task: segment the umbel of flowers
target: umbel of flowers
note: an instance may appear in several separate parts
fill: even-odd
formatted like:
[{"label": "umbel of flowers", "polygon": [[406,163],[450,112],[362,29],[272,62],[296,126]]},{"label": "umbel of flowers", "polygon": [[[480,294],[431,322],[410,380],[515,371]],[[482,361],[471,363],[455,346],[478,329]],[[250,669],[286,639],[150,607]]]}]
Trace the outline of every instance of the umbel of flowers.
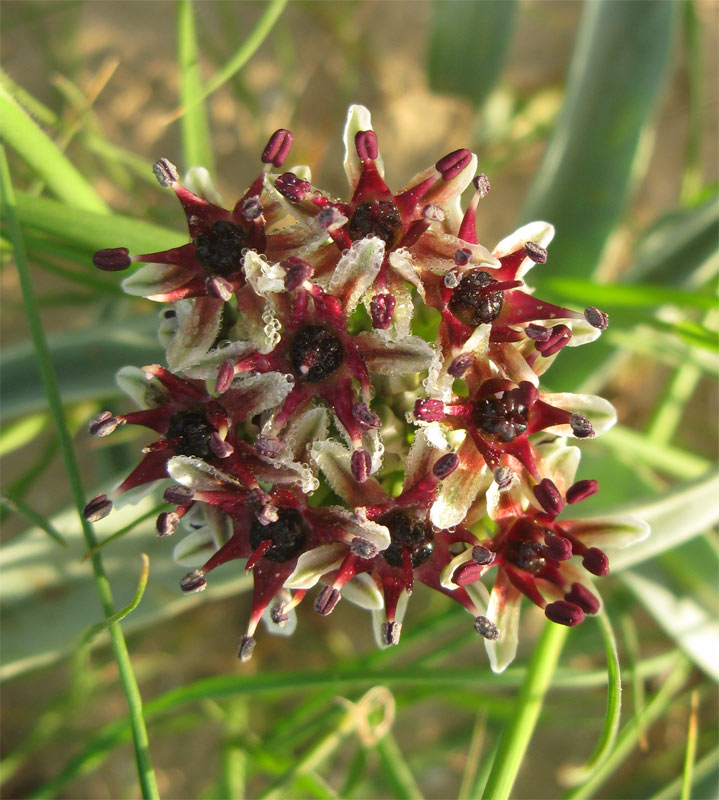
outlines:
[{"label": "umbel of flowers", "polygon": [[[489,178],[477,172],[477,157],[464,148],[447,154],[397,192],[389,188],[368,110],[352,105],[344,131],[349,199],[338,199],[313,186],[307,166],[283,170],[293,138],[288,130],[276,131],[262,154],[263,170],[232,209],[222,207],[205,170],[191,170],[183,186],[175,166],[163,158],[153,167],[160,184],[176,192],[187,218],[190,242],[162,253],[132,254],[121,245],[96,252],[94,266],[111,272],[142,264],[123,281],[125,291],[164,304],[159,329],[167,364],[121,369],[117,381],[141,408],[126,414],[102,413],[89,427],[94,436],[106,436],[125,423],[152,429],[158,436],[119,487],[88,502],[84,515],[93,522],[109,514],[113,505],[169,479],[163,498],[174,507],[156,520],[159,537],[189,531],[175,548],[175,560],[193,569],[179,581],[183,592],[203,590],[213,569],[244,569],[254,576],[253,608],[238,651],[243,662],[251,657],[260,618],[273,632],[287,633],[296,627],[295,608],[310,591],[318,614],[329,615],[342,597],[372,611],[379,645],[398,644],[407,600],[419,582],[449,596],[469,611],[495,671],[503,670],[516,654],[519,605],[524,595],[556,623],[573,626],[601,608],[591,579],[609,572],[608,547],[624,547],[648,534],[645,524],[633,518],[572,518],[569,508],[599,490],[595,480],[574,481],[580,450],[566,442],[599,435],[616,421],[612,405],[595,396],[544,392],[538,381],[564,347],[591,343],[608,324],[608,316],[594,306],[579,312],[536,299],[524,281],[531,266],[546,263],[554,228],[543,221],[527,224],[489,249],[478,242],[475,223],[480,203],[489,191]],[[474,191],[464,212],[459,198],[471,186]]]}]

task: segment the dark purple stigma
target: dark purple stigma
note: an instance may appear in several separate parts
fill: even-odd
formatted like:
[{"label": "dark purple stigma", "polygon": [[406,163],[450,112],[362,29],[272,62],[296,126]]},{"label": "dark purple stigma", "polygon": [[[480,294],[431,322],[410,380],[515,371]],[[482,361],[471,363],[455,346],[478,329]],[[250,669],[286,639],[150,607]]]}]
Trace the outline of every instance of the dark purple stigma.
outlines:
[{"label": "dark purple stigma", "polygon": [[370,235],[374,235],[384,241],[387,249],[392,248],[399,240],[402,228],[402,219],[398,209],[391,201],[378,201],[374,201],[360,204],[354,211],[347,225],[347,233],[352,241],[358,241]]},{"label": "dark purple stigma", "polygon": [[527,430],[529,409],[525,404],[519,390],[505,391],[501,399],[494,396],[479,399],[475,403],[472,415],[472,421],[479,428],[488,433],[496,436],[504,442],[510,442]]},{"label": "dark purple stigma", "polygon": [[248,241],[247,233],[242,228],[227,220],[217,220],[208,232],[198,235],[195,240],[197,260],[211,273],[225,276],[237,272],[241,269],[243,257],[241,252],[247,247]]},{"label": "dark purple stigma", "polygon": [[453,293],[448,305],[449,309],[453,315],[468,327],[474,328],[481,324],[493,322],[499,315],[503,307],[504,297],[502,291],[492,291],[492,284],[499,283],[486,270],[472,270],[464,275]]},{"label": "dark purple stigma", "polygon": [[403,552],[410,552],[412,567],[416,568],[429,559],[433,551],[433,536],[430,522],[416,518],[408,512],[401,509],[394,509],[377,518],[376,522],[388,528],[390,533],[391,543],[381,554],[392,567],[403,567]]},{"label": "dark purple stigma", "polygon": [[172,441],[172,448],[176,455],[192,456],[204,459],[210,455],[210,441],[214,428],[207,420],[204,411],[197,409],[179,411],[172,415],[165,438]]},{"label": "dark purple stigma", "polygon": [[301,379],[314,383],[320,382],[334,373],[342,364],[344,360],[344,348],[339,338],[322,326],[309,325],[302,328],[295,334],[290,346],[290,360],[296,376]]},{"label": "dark purple stigma", "polygon": [[265,540],[272,540],[272,545],[264,554],[264,558],[280,563],[285,562],[300,554],[307,540],[308,530],[301,515],[296,509],[284,508],[278,510],[278,519],[264,526],[256,519],[251,526],[249,540],[251,546],[255,551]]}]

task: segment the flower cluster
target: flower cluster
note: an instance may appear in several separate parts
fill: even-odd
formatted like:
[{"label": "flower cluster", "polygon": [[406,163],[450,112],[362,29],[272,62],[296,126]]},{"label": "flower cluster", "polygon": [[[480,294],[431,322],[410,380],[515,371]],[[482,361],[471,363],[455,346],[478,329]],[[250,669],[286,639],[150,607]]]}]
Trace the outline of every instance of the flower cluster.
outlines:
[{"label": "flower cluster", "polygon": [[[142,409],[122,416],[106,411],[90,424],[91,434],[104,437],[122,424],[143,425],[161,438],[144,448],[142,461],[114,491],[90,500],[84,514],[91,522],[107,515],[115,504],[170,478],[163,497],[176,509],[159,515],[156,532],[165,537],[184,527],[190,531],[175,549],[175,559],[193,569],[180,581],[185,593],[205,589],[209,572],[239,558],[254,578],[253,609],[238,652],[243,662],[251,656],[260,619],[273,631],[287,633],[295,626],[294,608],[315,585],[314,610],[328,616],[343,597],[372,611],[379,645],[397,644],[407,599],[418,581],[455,599],[470,612],[495,670],[504,669],[516,652],[519,604],[525,595],[554,622],[574,626],[601,607],[590,580],[609,571],[605,547],[624,546],[648,534],[644,524],[632,518],[568,519],[564,510],[599,490],[596,481],[574,481],[580,451],[566,441],[599,435],[616,420],[611,404],[595,396],[542,392],[538,380],[564,347],[589,343],[609,324],[606,314],[592,306],[581,313],[536,299],[524,282],[530,267],[545,263],[554,228],[542,221],[526,225],[489,250],[477,241],[476,213],[490,186],[474,155],[464,148],[446,155],[395,193],[388,186],[368,110],[352,105],[344,133],[350,200],[339,200],[313,186],[307,166],[282,171],[293,140],[289,130],[276,131],[262,154],[263,171],[231,210],[223,208],[204,171],[194,169],[182,185],[175,167],[164,158],[153,168],[161,185],[174,190],[186,213],[190,242],[168,251],[134,255],[122,246],[96,252],[93,264],[103,270],[124,270],[142,263],[122,284],[128,293],[164,303],[159,330],[168,365],[121,369],[117,380]],[[464,212],[459,197],[472,185],[475,191]],[[485,575],[495,576],[491,594],[485,587]]]}]

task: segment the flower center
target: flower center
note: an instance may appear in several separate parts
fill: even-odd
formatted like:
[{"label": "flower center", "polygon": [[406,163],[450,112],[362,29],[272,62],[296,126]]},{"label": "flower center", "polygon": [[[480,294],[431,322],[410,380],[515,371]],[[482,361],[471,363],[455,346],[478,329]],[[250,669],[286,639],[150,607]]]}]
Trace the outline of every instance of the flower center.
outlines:
[{"label": "flower center", "polygon": [[241,269],[242,261],[242,250],[247,247],[248,238],[246,232],[240,227],[227,220],[217,220],[209,232],[197,236],[195,240],[196,250],[196,255],[201,264],[211,273],[226,276]]},{"label": "flower center", "polygon": [[207,421],[204,411],[200,410],[179,411],[172,415],[166,435],[167,439],[174,440],[173,449],[176,455],[194,456],[200,458],[205,458],[210,455],[209,442],[214,429]]},{"label": "flower center", "polygon": [[505,558],[507,562],[521,569],[534,574],[539,573],[545,565],[546,560],[542,552],[542,547],[541,543],[524,539],[510,540],[506,543],[505,553]]},{"label": "flower center", "polygon": [[489,273],[483,270],[473,270],[464,275],[459,284],[454,291],[448,305],[452,314],[468,327],[473,328],[484,323],[489,323],[495,320],[501,312],[504,300],[502,291],[492,291],[491,286],[497,282]]},{"label": "flower center", "polygon": [[479,399],[475,403],[472,416],[473,423],[486,432],[494,435],[506,443],[512,441],[518,436],[525,432],[528,426],[528,408],[516,394],[514,389],[504,393],[501,399],[493,396]]},{"label": "flower center", "polygon": [[336,371],[341,365],[344,359],[344,349],[339,338],[321,326],[310,325],[302,328],[296,333],[290,346],[290,358],[294,372],[300,378],[314,383],[322,381]]},{"label": "flower center", "polygon": [[402,557],[404,552],[409,552],[411,556],[412,567],[415,568],[429,559],[433,551],[433,538],[430,524],[424,520],[418,520],[408,513],[398,508],[383,515],[377,519],[377,523],[387,527],[390,533],[391,541],[390,546],[381,553],[390,566],[403,567]]},{"label": "flower center", "polygon": [[402,220],[399,210],[391,201],[374,201],[360,204],[355,210],[347,226],[348,233],[353,242],[373,234],[384,241],[388,250],[397,243],[402,226]]},{"label": "flower center", "polygon": [[251,526],[249,539],[251,547],[255,550],[265,541],[269,539],[274,544],[265,552],[264,557],[274,562],[285,562],[298,555],[303,548],[307,538],[307,528],[299,512],[293,508],[279,509],[277,520],[266,525],[263,525],[256,519]]}]

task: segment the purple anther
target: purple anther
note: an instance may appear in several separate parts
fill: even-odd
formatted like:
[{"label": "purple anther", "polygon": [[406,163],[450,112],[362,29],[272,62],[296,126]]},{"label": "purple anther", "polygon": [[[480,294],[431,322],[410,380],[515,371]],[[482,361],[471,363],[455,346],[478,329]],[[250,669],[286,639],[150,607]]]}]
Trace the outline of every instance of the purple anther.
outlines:
[{"label": "purple anther", "polygon": [[121,421],[112,415],[111,411],[105,411],[94,419],[90,424],[89,429],[90,434],[97,437],[103,437],[109,435],[117,428]]},{"label": "purple anther", "polygon": [[181,590],[185,593],[190,593],[199,592],[205,590],[208,585],[203,572],[201,569],[196,569],[191,571],[181,578],[180,583]]},{"label": "purple anther", "polygon": [[208,296],[227,302],[231,299],[234,293],[233,285],[225,278],[218,275],[207,277],[205,285]]},{"label": "purple anther", "polygon": [[278,177],[275,181],[275,187],[279,193],[292,202],[300,202],[311,189],[310,183],[299,178],[293,172],[286,172]]},{"label": "purple anther", "polygon": [[503,466],[495,469],[493,474],[494,480],[497,484],[499,489],[502,490],[508,488],[512,482],[514,474],[510,468],[505,466]]},{"label": "purple anther", "polygon": [[262,215],[263,211],[262,204],[258,197],[253,196],[243,199],[240,211],[243,218],[248,222],[252,222],[258,219]]},{"label": "purple anther", "polygon": [[566,493],[566,497],[567,503],[573,504],[581,501],[595,494],[599,491],[599,484],[597,480],[582,480],[576,482],[570,486]]},{"label": "purple anther", "polygon": [[395,645],[399,643],[402,627],[401,623],[394,621],[387,621],[381,624],[381,639],[383,643],[388,646]]},{"label": "purple anther", "polygon": [[490,181],[487,175],[483,173],[481,173],[474,177],[472,182],[475,189],[478,193],[481,200],[483,198],[490,192]]},{"label": "purple anther", "polygon": [[270,503],[268,503],[262,507],[260,511],[257,514],[257,520],[261,525],[266,526],[279,520],[279,512],[278,508]]},{"label": "purple anther", "polygon": [[472,548],[472,558],[478,565],[486,566],[494,562],[495,554],[490,549],[482,545],[477,545]]},{"label": "purple anther", "polygon": [[175,165],[166,158],[162,158],[153,164],[153,172],[157,180],[161,186],[166,188],[171,186],[179,181],[179,174]]},{"label": "purple anther", "polygon": [[454,378],[461,378],[473,363],[475,358],[469,353],[462,353],[453,360],[448,368],[448,374]]},{"label": "purple anther", "polygon": [[341,596],[339,590],[330,586],[325,586],[317,596],[314,603],[314,608],[316,612],[323,616],[327,616],[332,612],[339,601]]},{"label": "purple anther", "polygon": [[455,251],[454,258],[454,263],[458,266],[464,266],[469,263],[472,256],[472,252],[466,248],[460,248]]},{"label": "purple anther", "polygon": [[102,519],[108,515],[112,509],[113,505],[111,500],[104,494],[100,494],[86,504],[83,510],[83,515],[86,520],[93,523]]},{"label": "purple anther", "polygon": [[391,324],[396,304],[396,298],[391,294],[385,293],[376,295],[370,301],[370,310],[373,328],[378,329],[385,330],[389,328]]},{"label": "purple anther", "polygon": [[253,652],[256,645],[256,640],[252,637],[248,635],[244,635],[241,640],[238,655],[239,660],[243,663],[248,662],[252,657]]},{"label": "purple anther", "polygon": [[548,255],[546,249],[538,244],[533,242],[527,242],[524,246],[524,251],[531,260],[536,263],[542,264],[546,263]]},{"label": "purple anther", "polygon": [[462,171],[470,162],[472,158],[472,153],[468,150],[463,148],[452,152],[440,159],[435,166],[437,170],[445,181],[449,181],[459,175]]},{"label": "purple anther", "polygon": [[271,164],[277,168],[281,167],[288,155],[290,150],[293,138],[291,132],[285,129],[279,129],[272,134],[262,154],[261,159],[262,163],[267,164]]},{"label": "purple anther", "polygon": [[595,436],[595,432],[591,423],[587,417],[578,413],[573,413],[570,418],[570,426],[576,438],[587,438]]},{"label": "purple anther", "polygon": [[367,131],[358,131],[355,135],[355,146],[358,157],[363,162],[369,160],[374,161],[379,156],[377,137],[374,131],[369,130]]},{"label": "purple anther", "polygon": [[544,535],[544,545],[541,549],[544,557],[556,561],[564,561],[568,559],[572,556],[572,546],[570,541],[564,537],[556,534],[550,531],[546,531]]},{"label": "purple anther", "polygon": [[474,561],[463,562],[455,571],[452,578],[452,582],[458,586],[465,586],[474,583],[481,578],[484,570],[482,566]]},{"label": "purple anther", "polygon": [[341,224],[343,224],[346,219],[338,209],[333,206],[326,206],[317,214],[316,219],[317,223],[323,228],[328,231],[333,228]]},{"label": "purple anther", "polygon": [[584,312],[585,319],[588,321],[591,326],[600,330],[605,330],[609,324],[609,316],[604,312],[596,307],[587,307]]},{"label": "purple anther", "polygon": [[429,222],[443,222],[446,216],[444,211],[440,206],[433,204],[428,204],[422,208],[422,217]]},{"label": "purple anther", "polygon": [[552,337],[552,331],[547,327],[535,324],[530,324],[525,328],[525,332],[528,338],[538,342],[546,342]]},{"label": "purple anther", "polygon": [[215,393],[219,395],[224,394],[230,387],[234,379],[234,362],[230,361],[224,361],[219,368],[215,388]]},{"label": "purple anther", "polygon": [[286,612],[284,603],[278,602],[271,607],[270,612],[270,618],[273,624],[277,625],[279,627],[283,627],[289,620],[289,616]]},{"label": "purple anther", "polygon": [[353,554],[359,558],[367,560],[375,557],[379,552],[377,547],[371,542],[361,537],[354,537],[350,544],[350,549]]},{"label": "purple anther", "polygon": [[584,551],[582,563],[585,569],[591,573],[600,577],[609,573],[609,560],[605,553],[600,548],[592,547]]},{"label": "purple anther", "polygon": [[355,402],[352,406],[352,416],[354,420],[361,429],[365,431],[379,429],[381,426],[381,421],[379,417],[371,411],[365,403],[361,402]]},{"label": "purple anther", "polygon": [[281,439],[277,437],[258,437],[254,444],[255,448],[260,455],[273,459],[278,457],[286,447],[286,443]]},{"label": "purple anther", "polygon": [[564,600],[559,600],[547,605],[545,609],[545,616],[551,621],[560,624],[572,627],[577,625],[584,621],[584,613],[581,607],[571,602]]},{"label": "purple anther", "polygon": [[585,614],[595,614],[599,611],[600,605],[600,601],[590,590],[580,583],[576,582],[571,585],[571,591],[565,594],[565,600],[578,606],[583,610]]},{"label": "purple anther", "polygon": [[279,263],[285,272],[284,286],[287,291],[294,291],[300,288],[304,282],[310,279],[313,274],[313,268],[311,264],[302,258],[296,256],[292,256]]},{"label": "purple anther", "polygon": [[370,475],[371,463],[371,458],[369,453],[363,449],[357,449],[352,454],[350,464],[352,475],[358,482],[362,483],[366,481]]},{"label": "purple anther", "polygon": [[495,641],[499,638],[500,633],[495,623],[490,620],[485,616],[479,616],[474,619],[474,628],[477,633],[484,638],[491,641]]},{"label": "purple anther", "polygon": [[533,487],[533,492],[535,497],[540,505],[546,513],[552,516],[556,516],[560,513],[564,506],[564,502],[560,493],[556,486],[551,479],[544,478],[539,484]]},{"label": "purple anther", "polygon": [[123,246],[116,248],[112,248],[102,249],[95,252],[92,259],[94,267],[106,271],[120,271],[126,269],[131,265],[132,261],[129,255],[129,250]]},{"label": "purple anther", "polygon": [[223,459],[227,458],[234,453],[234,448],[230,443],[223,439],[217,431],[214,431],[211,435],[209,441],[209,448],[214,455],[219,459]]},{"label": "purple anther", "polygon": [[164,501],[177,506],[184,507],[188,506],[193,502],[194,494],[194,490],[188,487],[177,484],[173,484],[165,489],[163,496]]},{"label": "purple anther", "polygon": [[459,464],[459,456],[454,452],[443,454],[434,464],[432,470],[433,475],[440,480],[445,479],[455,471]]},{"label": "purple anther", "polygon": [[570,328],[563,324],[559,324],[552,327],[550,331],[550,336],[544,341],[537,341],[536,346],[537,351],[544,357],[548,357],[558,352],[568,344],[572,336],[572,332]]},{"label": "purple anther", "polygon": [[178,514],[174,512],[164,512],[158,515],[156,522],[156,528],[158,537],[163,538],[172,535],[175,531],[180,522],[180,518]]},{"label": "purple anther", "polygon": [[444,408],[444,404],[441,400],[431,398],[416,401],[414,409],[414,415],[417,420],[428,422],[438,421],[444,419],[445,415]]}]

